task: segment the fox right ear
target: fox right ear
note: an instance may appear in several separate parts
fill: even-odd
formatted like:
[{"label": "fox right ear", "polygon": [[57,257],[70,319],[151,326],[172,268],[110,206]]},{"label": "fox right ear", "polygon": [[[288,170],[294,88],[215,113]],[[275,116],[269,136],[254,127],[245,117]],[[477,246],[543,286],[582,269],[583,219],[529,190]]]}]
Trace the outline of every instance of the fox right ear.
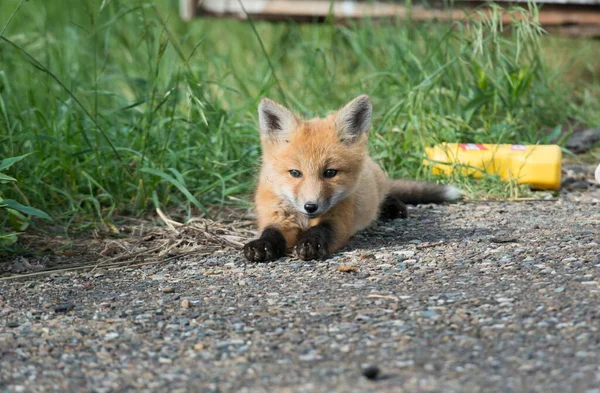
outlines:
[{"label": "fox right ear", "polygon": [[369,95],[363,94],[352,100],[338,111],[335,118],[335,125],[340,138],[345,142],[351,144],[360,139],[362,136],[367,134],[371,126],[372,106]]},{"label": "fox right ear", "polygon": [[258,107],[259,123],[260,132],[263,134],[268,136],[271,140],[276,141],[281,140],[293,132],[298,125],[298,120],[295,114],[285,107],[267,98],[262,98]]}]

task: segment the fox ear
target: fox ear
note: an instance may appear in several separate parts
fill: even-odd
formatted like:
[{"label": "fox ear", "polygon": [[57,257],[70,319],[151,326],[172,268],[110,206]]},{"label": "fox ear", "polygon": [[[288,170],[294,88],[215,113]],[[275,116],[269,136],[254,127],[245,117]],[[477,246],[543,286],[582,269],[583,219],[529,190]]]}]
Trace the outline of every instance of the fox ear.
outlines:
[{"label": "fox ear", "polygon": [[276,141],[281,140],[294,131],[299,122],[295,114],[285,107],[267,98],[262,98],[258,108],[260,132],[268,136],[271,140]]},{"label": "fox ear", "polygon": [[353,143],[359,139],[361,135],[366,134],[369,130],[371,125],[372,107],[369,95],[363,94],[352,100],[338,111],[335,118],[335,127],[342,141],[348,143]]}]

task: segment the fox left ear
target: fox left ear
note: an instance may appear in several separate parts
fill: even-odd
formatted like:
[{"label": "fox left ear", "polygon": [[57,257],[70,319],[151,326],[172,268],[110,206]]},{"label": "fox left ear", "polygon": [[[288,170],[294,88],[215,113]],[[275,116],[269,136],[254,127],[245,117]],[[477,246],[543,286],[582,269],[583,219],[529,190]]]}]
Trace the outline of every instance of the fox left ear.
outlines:
[{"label": "fox left ear", "polygon": [[352,100],[338,111],[335,118],[335,127],[342,141],[350,144],[355,142],[359,139],[361,135],[366,134],[369,130],[371,125],[372,107],[369,95],[363,94]]}]

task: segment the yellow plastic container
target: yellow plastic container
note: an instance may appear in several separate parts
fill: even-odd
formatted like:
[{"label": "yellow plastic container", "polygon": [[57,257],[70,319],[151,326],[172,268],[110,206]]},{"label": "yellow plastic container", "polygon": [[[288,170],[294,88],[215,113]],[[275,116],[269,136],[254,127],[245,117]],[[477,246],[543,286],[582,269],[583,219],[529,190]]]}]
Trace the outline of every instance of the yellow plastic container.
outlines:
[{"label": "yellow plastic container", "polygon": [[424,160],[425,164],[431,164],[433,173],[449,175],[454,170],[460,170],[463,174],[481,177],[482,173],[497,174],[506,181],[515,180],[520,184],[527,184],[536,189],[559,190],[561,182],[561,169],[562,153],[558,145],[522,145],[500,144],[477,144],[467,143],[463,144],[449,143],[445,143],[426,148],[426,154],[428,158]]}]

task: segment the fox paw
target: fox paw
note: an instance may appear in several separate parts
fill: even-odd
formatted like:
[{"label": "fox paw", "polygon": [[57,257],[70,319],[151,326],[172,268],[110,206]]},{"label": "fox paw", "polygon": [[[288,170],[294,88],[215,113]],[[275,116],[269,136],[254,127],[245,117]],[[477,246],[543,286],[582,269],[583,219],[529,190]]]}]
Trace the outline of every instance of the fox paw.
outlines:
[{"label": "fox paw", "polygon": [[300,259],[305,260],[310,260],[324,258],[327,254],[327,245],[325,241],[321,237],[317,236],[308,236],[299,240],[296,245],[296,254]]},{"label": "fox paw", "polygon": [[262,262],[271,260],[283,256],[285,252],[285,243],[282,244],[268,239],[260,239],[254,240],[248,243],[244,246],[244,254],[247,260],[254,262]]},{"label": "fox paw", "polygon": [[396,196],[388,195],[384,200],[381,205],[379,219],[383,221],[392,220],[399,218],[403,218],[404,219],[408,218],[408,209],[406,205]]}]

